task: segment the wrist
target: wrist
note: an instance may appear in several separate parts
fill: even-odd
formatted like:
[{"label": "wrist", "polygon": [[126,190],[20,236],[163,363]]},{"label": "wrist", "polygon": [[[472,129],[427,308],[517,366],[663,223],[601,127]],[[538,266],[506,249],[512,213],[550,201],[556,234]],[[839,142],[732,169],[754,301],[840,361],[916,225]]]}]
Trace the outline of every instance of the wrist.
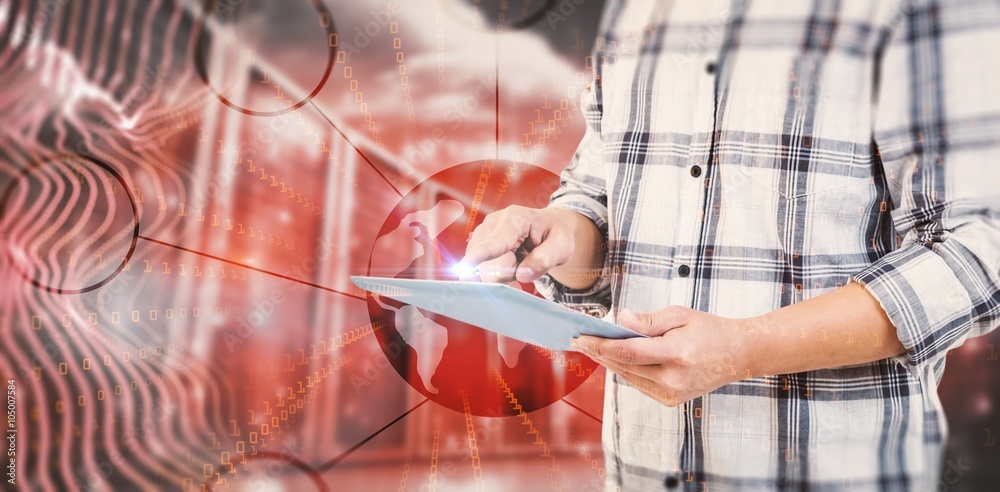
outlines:
[{"label": "wrist", "polygon": [[736,335],[738,342],[738,357],[741,369],[736,376],[739,380],[762,376],[768,374],[767,362],[770,357],[776,357],[764,345],[765,338],[763,335],[766,330],[766,322],[763,316],[739,319],[736,323],[738,328]]},{"label": "wrist", "polygon": [[555,279],[565,286],[575,290],[584,290],[594,285],[599,277],[605,262],[603,237],[596,225],[590,218],[570,208],[554,205],[543,209],[551,226],[551,230],[572,238],[572,245],[568,253],[567,259],[549,272]]}]

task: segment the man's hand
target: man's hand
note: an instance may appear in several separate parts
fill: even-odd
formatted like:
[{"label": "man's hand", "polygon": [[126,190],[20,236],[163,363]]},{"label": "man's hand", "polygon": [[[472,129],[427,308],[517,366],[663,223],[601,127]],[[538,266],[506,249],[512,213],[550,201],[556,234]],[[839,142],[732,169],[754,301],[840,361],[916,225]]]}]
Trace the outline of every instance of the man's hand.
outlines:
[{"label": "man's hand", "polygon": [[602,239],[595,225],[587,218],[569,209],[554,207],[539,209],[512,206],[486,216],[482,224],[473,231],[459,271],[464,272],[461,280],[480,280],[486,282],[531,282],[548,272],[568,287],[577,289],[589,287],[597,280],[592,272],[603,265],[601,246]]},{"label": "man's hand", "polygon": [[746,335],[749,326],[738,320],[721,317],[679,306],[672,306],[652,313],[635,314],[624,310],[619,313],[618,321],[622,326],[651,337],[615,340],[589,336],[582,336],[573,341],[573,347],[620,376],[635,388],[648,396],[669,406],[674,406],[746,377],[749,344]]},{"label": "man's hand", "polygon": [[861,285],[851,282],[846,286],[813,298],[795,303],[759,317],[736,320],[721,317],[679,306],[671,306],[653,313],[639,314],[621,311],[617,320],[622,326],[652,337],[614,340],[582,335],[572,343],[575,348],[619,375],[643,393],[665,404],[674,406],[733,382],[756,376],[794,373],[866,363],[901,354],[906,350],[896,335],[896,330],[879,304]]}]

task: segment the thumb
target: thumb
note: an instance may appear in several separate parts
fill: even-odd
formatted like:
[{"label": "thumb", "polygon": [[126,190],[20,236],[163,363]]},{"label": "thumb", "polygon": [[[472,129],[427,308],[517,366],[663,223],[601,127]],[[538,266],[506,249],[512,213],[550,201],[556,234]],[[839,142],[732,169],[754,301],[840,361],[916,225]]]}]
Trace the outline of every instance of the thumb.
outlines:
[{"label": "thumb", "polygon": [[648,336],[660,336],[671,330],[688,324],[690,309],[679,306],[670,306],[666,308],[652,312],[638,313],[624,309],[620,310],[618,316],[619,323],[624,327]]},{"label": "thumb", "polygon": [[555,235],[550,235],[547,239],[530,251],[519,263],[515,275],[517,281],[525,283],[532,282],[553,268],[565,262],[572,252],[572,245]]}]

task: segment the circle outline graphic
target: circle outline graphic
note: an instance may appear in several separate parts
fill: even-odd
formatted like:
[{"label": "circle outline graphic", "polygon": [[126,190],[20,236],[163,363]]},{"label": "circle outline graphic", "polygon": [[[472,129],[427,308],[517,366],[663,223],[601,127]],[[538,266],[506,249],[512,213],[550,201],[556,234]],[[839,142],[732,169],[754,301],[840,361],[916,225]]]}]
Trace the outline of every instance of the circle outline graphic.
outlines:
[{"label": "circle outline graphic", "polygon": [[[257,450],[253,452],[244,454],[241,456],[248,461],[257,461],[265,459],[270,459],[290,464],[294,467],[308,476],[320,492],[328,492],[330,488],[323,479],[321,474],[313,467],[299,458],[287,452],[281,451]],[[230,471],[234,470],[236,465],[231,462],[229,463],[221,463],[220,468],[226,467]],[[205,482],[204,483],[209,491],[214,490],[211,483]]]},{"label": "circle outline graphic", "polygon": [[[270,117],[283,115],[299,109],[312,101],[324,87],[328,81],[334,67],[338,52],[339,40],[332,14],[329,9],[321,0],[308,0],[318,13],[321,20],[324,16],[330,21],[326,27],[329,52],[327,63],[324,73],[319,82],[310,94],[295,104],[284,109],[272,111],[258,111],[243,107],[233,102],[216,90],[209,80],[207,70],[205,58],[200,47],[203,41],[207,13],[213,10],[219,0],[206,0],[200,16],[195,25],[197,33],[192,44],[194,59],[195,70],[207,88],[226,106],[241,113],[251,116]],[[335,39],[334,45],[330,45],[330,39]]]},{"label": "circle outline graphic", "polygon": [[[547,12],[551,11],[556,4],[556,0],[545,0],[544,4],[538,11],[524,19],[510,24],[496,23],[496,27],[493,31],[500,34],[519,31],[526,29],[533,26],[541,20]],[[475,22],[459,14],[450,1],[444,1],[445,9],[451,17],[457,20],[465,26],[477,31],[485,32],[490,31],[481,29]]]},{"label": "circle outline graphic", "polygon": [[35,287],[51,293],[62,295],[73,295],[87,293],[100,288],[111,281],[120,274],[130,261],[136,248],[140,229],[140,224],[137,203],[131,189],[121,175],[109,165],[92,156],[79,154],[57,154],[44,160],[38,161],[22,169],[0,196],[0,224],[7,213],[7,203],[18,179],[26,176],[34,170],[44,165],[54,163],[64,159],[83,159],[93,164],[107,172],[117,180],[124,190],[131,206],[134,225],[129,249],[121,263],[109,276],[94,284],[78,289],[67,289],[50,286],[28,276],[27,272],[21,269],[17,261],[11,256],[10,248],[5,248],[6,252],[13,267],[21,276]]}]

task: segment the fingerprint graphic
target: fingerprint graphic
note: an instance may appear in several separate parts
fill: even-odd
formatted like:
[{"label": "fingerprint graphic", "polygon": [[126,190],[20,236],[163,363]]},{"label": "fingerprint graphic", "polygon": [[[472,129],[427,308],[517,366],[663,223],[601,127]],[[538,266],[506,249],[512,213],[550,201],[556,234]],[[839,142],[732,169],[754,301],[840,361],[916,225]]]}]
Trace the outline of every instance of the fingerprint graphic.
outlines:
[{"label": "fingerprint graphic", "polygon": [[10,264],[25,279],[37,287],[58,294],[78,294],[92,291],[108,283],[126,267],[135,248],[139,230],[138,209],[131,191],[121,176],[109,166],[95,159],[74,155],[63,155],[26,167],[10,182],[0,195],[0,230],[4,230],[5,248]]}]

